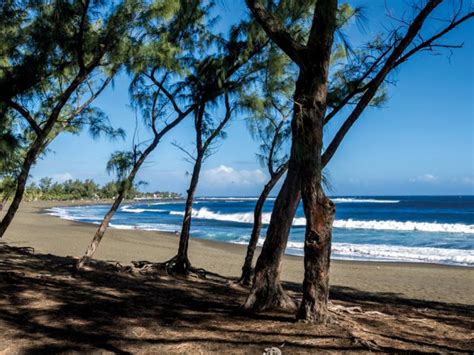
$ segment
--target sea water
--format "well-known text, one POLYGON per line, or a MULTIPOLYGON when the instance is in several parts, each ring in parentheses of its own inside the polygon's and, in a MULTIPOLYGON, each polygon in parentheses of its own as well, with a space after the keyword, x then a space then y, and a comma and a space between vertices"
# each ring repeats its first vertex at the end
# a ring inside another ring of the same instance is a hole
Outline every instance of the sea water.
MULTIPOLYGON (((400 196, 394 197, 380 196, 372 197, 331 197, 336 204, 336 218, 334 223, 332 257, 338 259, 419 262, 474 266, 474 196, 400 196)), ((202 197, 195 199, 191 232, 194 237, 232 243, 245 244, 249 241, 253 220, 253 212, 257 197, 202 197)), ((175 232, 179 232, 184 214, 184 201, 142 201, 131 204, 122 205, 110 224, 110 228, 175 232)), ((49 209, 48 213, 65 219, 98 224, 110 206, 106 205, 89 205, 70 207, 56 207, 49 209)), ((303 255, 305 218, 301 204, 297 210, 286 251, 288 254, 303 255)), ((275 199, 270 197, 264 207, 263 218, 264 228, 258 243, 262 245, 275 199)))

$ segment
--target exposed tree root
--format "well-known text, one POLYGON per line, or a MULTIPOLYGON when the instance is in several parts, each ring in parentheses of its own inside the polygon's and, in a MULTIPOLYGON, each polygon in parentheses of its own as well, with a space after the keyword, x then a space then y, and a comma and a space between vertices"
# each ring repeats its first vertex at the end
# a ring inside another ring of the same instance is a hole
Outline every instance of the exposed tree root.
POLYGON ((195 268, 188 262, 186 273, 177 272, 175 266, 177 256, 165 262, 157 263, 146 261, 132 261, 132 266, 124 266, 117 262, 115 266, 116 271, 125 273, 145 275, 148 276, 164 276, 175 275, 196 277, 204 279, 227 280, 227 278, 215 273, 210 272, 202 268, 195 268))
POLYGON ((279 310, 293 312, 297 310, 297 305, 294 299, 285 292, 280 284, 275 285, 275 287, 270 287, 266 284, 261 287, 254 287, 244 304, 241 306, 242 311, 251 313, 260 312, 267 310, 279 310))
POLYGON ((246 288, 251 287, 253 283, 254 273, 254 269, 252 268, 249 273, 244 273, 238 280, 233 282, 235 284, 246 288))

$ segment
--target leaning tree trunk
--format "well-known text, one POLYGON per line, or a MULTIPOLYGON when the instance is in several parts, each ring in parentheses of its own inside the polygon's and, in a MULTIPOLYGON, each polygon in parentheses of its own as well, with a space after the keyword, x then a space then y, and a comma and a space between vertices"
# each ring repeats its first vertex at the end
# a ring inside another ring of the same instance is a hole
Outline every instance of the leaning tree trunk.
POLYGON ((77 263, 76 265, 76 269, 80 269, 84 267, 90 260, 94 254, 98 247, 109 225, 111 220, 118 209, 121 203, 125 197, 127 191, 125 187, 120 189, 119 195, 116 198, 110 209, 104 217, 101 223, 92 240, 85 253, 77 263))
POLYGON ((263 207, 267 199, 269 194, 275 185, 279 180, 286 170, 287 169, 280 169, 277 174, 274 174, 264 187, 264 188, 257 201, 254 211, 254 222, 252 231, 248 246, 244 263, 242 269, 242 273, 238 283, 247 286, 251 284, 252 268, 252 264, 255 251, 258 241, 263 223, 262 222, 262 213, 263 207))
POLYGON ((279 309, 291 310, 296 309, 296 305, 292 299, 285 293, 280 283, 281 263, 286 246, 289 233, 296 211, 300 199, 299 178, 290 156, 289 169, 282 187, 276 199, 266 237, 261 253, 256 264, 252 288, 248 297, 243 306, 244 310, 253 312, 276 308, 279 309))
POLYGON ((187 196, 181 232, 178 251, 177 255, 170 260, 169 265, 170 263, 169 269, 171 272, 184 275, 188 274, 191 264, 188 257, 188 251, 192 216, 192 212, 194 197, 198 183, 203 160, 204 156, 204 152, 198 152, 195 162, 191 179, 190 185, 187 191, 187 196))
POLYGON ((22 166, 21 171, 17 179, 17 184, 15 194, 13 199, 5 215, 0 224, 0 238, 2 238, 12 221, 19 207, 23 197, 25 190, 30 170, 36 159, 41 150, 44 138, 38 137, 33 144, 29 150, 26 156, 22 166))
POLYGON ((160 141, 161 137, 169 130, 170 125, 166 130, 163 130, 161 134, 156 136, 151 144, 143 152, 135 163, 130 173, 125 181, 123 181, 119 193, 110 209, 104 217, 90 244, 82 258, 76 263, 76 269, 80 269, 92 258, 106 231, 107 230, 111 220, 118 209, 126 194, 132 186, 136 176, 139 170, 146 159, 154 150, 160 141))

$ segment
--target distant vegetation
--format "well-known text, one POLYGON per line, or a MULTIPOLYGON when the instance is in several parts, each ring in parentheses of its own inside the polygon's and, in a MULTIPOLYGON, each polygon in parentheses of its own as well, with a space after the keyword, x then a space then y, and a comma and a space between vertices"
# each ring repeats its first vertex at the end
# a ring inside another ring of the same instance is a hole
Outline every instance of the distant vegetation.
MULTIPOLYGON (((32 182, 27 188, 25 194, 26 200, 82 200, 112 199, 117 196, 120 182, 110 182, 101 186, 91 179, 87 179, 83 181, 79 180, 68 180, 62 183, 55 182, 50 178, 46 177, 41 179, 38 183, 32 182)), ((182 198, 179 193, 165 191, 160 193, 160 191, 151 193, 139 191, 138 186, 134 186, 128 190, 126 197, 130 199, 137 198, 162 198, 171 199, 182 198)))

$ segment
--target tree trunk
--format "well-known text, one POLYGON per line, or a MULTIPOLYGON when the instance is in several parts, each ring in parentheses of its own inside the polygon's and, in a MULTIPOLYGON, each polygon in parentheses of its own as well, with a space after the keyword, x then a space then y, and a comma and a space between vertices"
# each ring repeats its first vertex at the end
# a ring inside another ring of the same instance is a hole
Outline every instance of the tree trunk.
POLYGON ((104 217, 101 223, 85 253, 77 263, 76 265, 76 269, 80 269, 84 267, 90 260, 94 254, 100 243, 109 225, 111 220, 118 209, 125 196, 126 190, 124 187, 119 193, 113 204, 107 213, 104 217))
POLYGON ((262 213, 263 207, 270 192, 286 170, 287 169, 282 169, 278 173, 271 177, 271 178, 264 187, 264 188, 257 201, 254 211, 254 222, 252 231, 248 246, 246 255, 244 263, 242 269, 242 273, 239 282, 243 285, 247 286, 251 284, 252 274, 252 264, 255 251, 260 236, 260 232, 262 227, 262 213))
POLYGON ((326 197, 320 185, 312 185, 314 188, 302 190, 303 202, 307 219, 304 250, 304 259, 305 275, 303 285, 303 298, 297 315, 297 319, 307 322, 325 324, 328 320, 329 313, 327 306, 329 294, 329 272, 332 234, 332 226, 334 219, 335 211, 335 207, 331 200, 326 197))
POLYGON ((0 238, 2 238, 12 221, 18 209, 23 197, 25 190, 30 170, 36 159, 41 150, 44 138, 42 137, 38 137, 33 144, 29 150, 27 154, 23 163, 21 171, 17 179, 17 185, 14 197, 5 215, 0 224, 0 238))
POLYGON ((188 251, 192 216, 192 212, 194 197, 198 182, 204 156, 204 152, 199 151, 196 158, 192 174, 190 185, 187 191, 187 195, 184 214, 179 244, 178 254, 171 260, 170 270, 175 273, 185 275, 187 275, 191 266, 188 256, 188 251))
POLYGON ((139 170, 147 158, 154 150, 158 145, 162 137, 183 120, 193 109, 193 107, 189 107, 186 111, 179 114, 178 117, 162 129, 159 133, 155 132, 155 136, 152 142, 143 152, 135 163, 131 171, 126 180, 126 184, 122 186, 117 197, 109 211, 105 216, 94 237, 86 251, 85 255, 80 259, 76 265, 77 270, 81 268, 91 259, 104 235, 108 227, 110 222, 124 198, 129 189, 132 185, 139 170))
POLYGON ((289 233, 300 198, 299 181, 299 177, 291 158, 290 157, 289 169, 282 187, 276 199, 266 237, 261 253, 257 261, 255 269, 255 274, 251 291, 242 308, 247 311, 261 311, 269 309, 279 309, 292 310, 296 309, 296 305, 292 299, 284 292, 280 282, 281 262, 286 246, 289 233))

